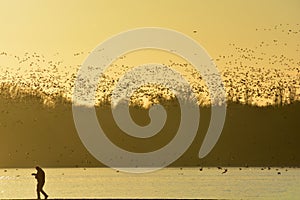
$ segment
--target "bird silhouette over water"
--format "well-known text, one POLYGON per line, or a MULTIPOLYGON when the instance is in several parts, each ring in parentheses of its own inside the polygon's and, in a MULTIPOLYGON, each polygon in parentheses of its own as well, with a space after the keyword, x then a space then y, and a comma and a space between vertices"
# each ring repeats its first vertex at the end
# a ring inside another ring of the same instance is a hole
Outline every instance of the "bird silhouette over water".
POLYGON ((227 173, 228 169, 225 168, 223 172, 221 173, 223 174, 227 173))

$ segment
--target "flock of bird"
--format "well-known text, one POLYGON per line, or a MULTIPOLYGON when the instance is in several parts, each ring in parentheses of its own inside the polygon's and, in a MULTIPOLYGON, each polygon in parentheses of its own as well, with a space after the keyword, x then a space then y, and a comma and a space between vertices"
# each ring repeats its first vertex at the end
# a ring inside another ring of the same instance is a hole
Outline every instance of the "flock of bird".
POLYGON ((277 24, 271 27, 265 28, 266 27, 262 28, 256 28, 256 31, 266 31, 271 32, 271 31, 275 32, 273 31, 284 33, 288 35, 293 35, 291 34, 297 35, 295 34, 300 34, 300 24, 293 24, 295 25, 287 23, 286 24, 282 23, 279 24, 277 24))
MULTIPOLYGON (((242 47, 237 44, 231 43, 228 46, 231 50, 229 55, 221 55, 213 59, 218 68, 225 87, 227 100, 238 103, 262 106, 271 105, 280 105, 289 104, 300 100, 300 60, 284 54, 284 50, 277 54, 267 49, 279 48, 290 45, 290 44, 273 37, 269 42, 263 41, 251 48, 247 47, 242 47)), ((35 95, 42 98, 44 105, 53 106, 57 103, 57 99, 64 100, 64 102, 71 102, 74 85, 80 65, 69 65, 65 64, 58 54, 51 58, 35 53, 26 53, 22 56, 18 55, 14 55, 8 52, 0 51, 0 86, 1 96, 6 95, 12 98, 20 98, 27 95, 35 95)), ((206 84, 203 79, 203 75, 208 76, 213 85, 213 90, 216 91, 223 85, 214 84, 218 74, 210 74, 209 69, 203 74, 199 74, 195 68, 188 63, 177 63, 170 60, 165 65, 179 70, 189 83, 200 105, 222 104, 224 102, 216 97, 214 102, 211 101, 210 94, 206 84)), ((172 99, 176 96, 168 89, 155 84, 149 84, 138 89, 133 95, 131 99, 131 104, 146 107, 164 100, 168 100, 172 99)), ((112 66, 119 70, 114 70, 110 73, 104 74, 100 77, 96 95, 96 105, 106 104, 110 102, 113 90, 120 79, 133 66, 112 66)), ((300 27, 297 23, 293 29, 286 28, 287 25, 279 24, 272 28, 256 29, 256 31, 280 31, 294 36, 300 33, 300 27)), ((292 44, 297 48, 293 50, 296 56, 300 48, 299 44, 292 44)), ((91 52, 81 52, 79 53, 74 53, 73 56, 87 55, 91 52)), ((189 96, 183 89, 180 93, 188 100, 189 96)), ((181 89, 181 85, 176 85, 177 88, 181 89)), ((83 91, 82 95, 86 96, 83 91)))

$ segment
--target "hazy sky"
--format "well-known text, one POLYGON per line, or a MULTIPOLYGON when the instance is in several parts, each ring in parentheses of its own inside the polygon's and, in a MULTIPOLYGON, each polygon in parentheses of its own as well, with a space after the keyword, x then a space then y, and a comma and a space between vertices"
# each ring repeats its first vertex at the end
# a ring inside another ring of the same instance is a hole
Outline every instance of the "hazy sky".
MULTIPOLYGON (((90 51, 100 43, 111 36, 120 32, 139 27, 153 26, 174 29, 186 34, 199 42, 214 58, 226 51, 227 45, 231 42, 246 46, 252 45, 270 37, 270 33, 259 31, 255 28, 270 28, 281 23, 295 25, 300 21, 300 0, 289 0, 285 1, 275 0, 263 1, 259 0, 245 1, 231 0, 227 1, 173 0, 142 0, 109 0, 105 1, 97 0, 93 1, 55 0, 48 0, 44 1, 36 0, 21 1, 17 0, 0 0, 0 19, 1 23, 0 40, 0 50, 8 51, 12 53, 36 52, 45 54, 59 52, 66 60, 76 52, 90 51), (197 29, 197 33, 192 32, 197 29)), ((277 39, 286 37, 272 31, 271 36, 277 39)))
MULTIPOLYGON (((0 74, 3 80, 8 80, 6 73, 7 67, 13 67, 12 71, 17 71, 17 75, 11 75, 10 79, 14 81, 27 79, 27 82, 33 83, 32 77, 46 77, 43 82, 41 78, 34 80, 46 85, 46 89, 53 90, 52 86, 47 86, 52 75, 62 82, 70 81, 71 73, 75 73, 79 66, 93 49, 102 42, 114 35, 129 30, 142 27, 159 27, 171 29, 181 32, 192 38, 202 45, 214 60, 218 68, 227 67, 238 74, 229 74, 227 78, 237 78, 237 82, 242 78, 238 75, 242 72, 233 68, 242 66, 247 71, 252 70, 246 67, 268 68, 273 67, 286 70, 284 74, 294 68, 293 75, 297 76, 295 68, 300 68, 300 0, 256 0, 248 1, 236 0, 220 1, 214 0, 210 1, 190 0, 109 0, 105 1, 97 0, 82 1, 68 0, 28 0, 24 1, 14 0, 0 0, 0 20, 1 24, 0 39, 0 74), (35 57, 34 52, 45 57, 35 57), (42 67, 46 71, 41 71, 42 67)), ((116 62, 117 66, 127 65, 134 66, 151 62, 164 63, 175 57, 169 53, 144 51, 128 54, 125 59, 120 59, 116 62)), ((115 66, 114 72, 122 72, 118 76, 124 72, 115 66)), ((284 78, 292 83, 293 79, 288 76, 284 78)), ((275 85, 270 78, 268 84, 270 86, 275 85)), ((259 73, 252 77, 253 81, 258 78, 259 73)))

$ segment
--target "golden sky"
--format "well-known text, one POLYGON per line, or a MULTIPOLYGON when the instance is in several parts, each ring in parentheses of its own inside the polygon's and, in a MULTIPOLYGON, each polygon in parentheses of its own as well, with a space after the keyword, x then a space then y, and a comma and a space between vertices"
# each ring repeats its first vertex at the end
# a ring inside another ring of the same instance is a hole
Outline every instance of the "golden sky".
MULTIPOLYGON (((36 52, 45 54, 59 52, 66 60, 76 52, 90 51, 101 42, 115 34, 138 27, 154 26, 173 29, 188 35, 202 44, 212 57, 216 57, 226 51, 228 43, 237 43, 241 45, 248 46, 270 37, 270 33, 256 31, 256 28, 270 28, 281 23, 294 25, 300 22, 300 1, 296 0, 270 0, 266 1, 256 0, 249 1, 235 0, 222 1, 214 0, 210 1, 190 0, 142 0, 109 0, 105 1, 101 0, 78 1, 72 0, 47 0, 43 1, 37 0, 20 1, 16 0, 0 0, 0 18, 1 22, 0 41, 0 50, 8 51, 12 53, 36 52), (192 32, 197 29, 197 33, 192 32)), ((284 37, 280 33, 272 32, 272 38, 284 37)))
MULTIPOLYGON (((0 0, 0 20, 1 24, 0 39, 0 74, 6 78, 4 72, 6 66, 14 66, 18 71, 18 76, 22 79, 25 74, 29 77, 27 81, 32 82, 31 75, 27 70, 35 66, 38 73, 40 67, 44 67, 47 71, 42 75, 48 77, 51 71, 57 80, 65 81, 55 69, 55 65, 69 71, 65 78, 69 78, 72 73, 76 73, 77 68, 97 45, 114 35, 129 30, 142 27, 158 27, 176 30, 192 38, 205 48, 208 53, 215 61, 219 69, 225 66, 231 69, 237 66, 258 67, 287 67, 288 72, 292 67, 300 68, 300 0, 254 0, 250 1, 234 0, 213 0, 209 1, 193 0, 92 0, 85 1, 65 0, 28 0, 24 1, 14 0, 0 0), (45 55, 42 59, 35 57, 34 51, 40 55, 45 55), (29 55, 30 59, 23 62, 22 60, 29 55), (1 52, 8 52, 6 56, 1 55, 1 52)), ((176 57, 165 52, 154 52, 149 49, 142 52, 135 52, 126 55, 126 59, 116 61, 117 65, 127 64, 131 66, 152 62, 163 63, 176 57)), ((51 86, 46 85, 50 82, 45 78, 46 88, 52 90, 51 86)), ((238 76, 230 74, 228 78, 238 76)), ((294 68, 293 74, 297 75, 294 68)), ((275 85, 271 81, 269 85, 275 85)))

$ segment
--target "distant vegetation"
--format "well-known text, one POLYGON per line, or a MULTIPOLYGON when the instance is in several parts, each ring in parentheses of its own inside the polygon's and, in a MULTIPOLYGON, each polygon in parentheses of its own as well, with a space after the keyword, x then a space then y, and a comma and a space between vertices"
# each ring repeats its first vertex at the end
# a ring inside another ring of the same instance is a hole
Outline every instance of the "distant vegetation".
MULTIPOLYGON (((229 101, 226 120, 222 134, 217 144, 208 156, 200 160, 197 155, 210 120, 210 107, 206 106, 200 108, 201 118, 197 135, 193 143, 186 153, 171 166, 260 166, 273 166, 300 167, 299 145, 300 137, 299 131, 300 103, 296 101, 287 105, 261 107, 229 101)), ((45 106, 44 97, 19 91, 20 98, 11 95, 10 88, 6 88, 7 93, 2 91, 0 97, 0 131, 1 135, 0 146, 0 167, 31 167, 37 164, 47 167, 96 167, 104 166, 89 154, 79 139, 74 125, 71 107, 71 103, 67 101, 62 97, 56 97, 54 106, 45 106)), ((161 132, 149 139, 140 139, 129 137, 116 125, 113 119, 110 107, 104 106, 96 107, 99 123, 106 133, 110 140, 119 146, 130 151, 139 152, 146 152, 161 148, 172 139, 177 130, 177 125, 180 121, 180 114, 175 99, 159 103, 166 105, 168 120, 161 132)), ((149 121, 146 108, 138 106, 131 106, 130 110, 133 118, 138 125, 146 125, 149 121)))

